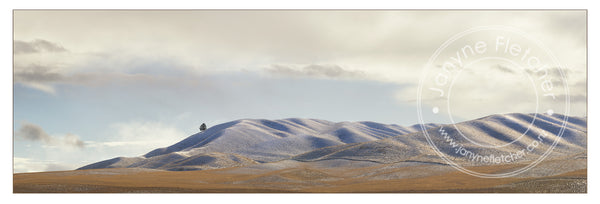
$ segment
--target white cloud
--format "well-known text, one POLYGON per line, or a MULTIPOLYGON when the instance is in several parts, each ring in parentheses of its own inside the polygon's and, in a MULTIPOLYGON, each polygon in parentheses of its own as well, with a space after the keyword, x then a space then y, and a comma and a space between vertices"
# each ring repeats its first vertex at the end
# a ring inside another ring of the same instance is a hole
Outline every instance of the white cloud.
POLYGON ((15 157, 13 159, 14 165, 13 163, 14 173, 33 172, 35 172, 44 171, 46 167, 47 164, 43 162, 37 162, 32 159, 29 158, 15 157))
POLYGON ((353 79, 358 80, 363 79, 367 79, 368 76, 362 71, 358 70, 349 70, 339 65, 323 65, 319 64, 301 65, 285 65, 275 64, 265 69, 266 72, 276 76, 291 77, 302 77, 315 78, 338 79, 353 79))
MULTIPOLYGON (((529 75, 522 71, 508 72, 504 70, 487 66, 464 69, 460 74, 450 74, 448 80, 453 83, 450 90, 450 85, 440 86, 434 81, 435 73, 424 80, 421 98, 422 108, 427 112, 436 106, 444 115, 450 111, 452 115, 465 119, 473 119, 499 113, 544 113, 551 109, 556 113, 565 114, 565 87, 561 85, 562 81, 559 77, 553 76, 553 90, 545 93, 542 89, 543 81, 534 75, 529 75), (443 90, 443 95, 438 91, 432 90, 438 88, 443 90), (555 94, 555 99, 545 94, 555 94)), ((582 116, 586 111, 585 101, 586 97, 585 76, 578 77, 568 76, 567 81, 569 85, 571 101, 569 115, 582 116)), ((418 86, 412 85, 396 93, 396 99, 402 102, 411 102, 416 103, 416 95, 418 91, 418 86)))
POLYGON ((121 156, 125 155, 134 156, 138 156, 146 153, 154 149, 171 145, 183 139, 188 135, 171 125, 159 122, 152 122, 146 121, 142 122, 136 121, 131 122, 117 123, 110 125, 109 136, 103 141, 94 141, 86 142, 86 146, 104 151, 105 150, 111 150, 110 154, 114 156, 121 156))
POLYGON ((16 173, 38 172, 47 171, 54 171, 71 170, 77 167, 73 166, 75 165, 66 164, 50 160, 38 160, 30 158, 18 157, 13 157, 13 172, 16 173))
MULTIPOLYGON (((140 156, 154 149, 171 145, 185 138, 188 134, 182 132, 173 126, 165 123, 148 121, 133 121, 131 122, 116 123, 109 126, 109 130, 105 139, 101 141, 87 141, 83 142, 74 135, 68 134, 63 137, 55 138, 43 132, 37 131, 42 129, 34 128, 36 134, 29 134, 29 137, 35 139, 35 141, 42 141, 44 137, 49 139, 48 143, 44 142, 39 146, 35 144, 29 146, 25 152, 14 157, 14 173, 27 172, 54 171, 59 170, 72 170, 85 165, 103 160, 121 156, 140 156), (83 145, 86 147, 81 149, 67 148, 55 144, 60 142, 65 145, 69 145, 74 146, 83 145)), ((23 145, 20 142, 27 140, 21 139, 18 146, 23 145)))
POLYGON ((575 49, 585 51, 585 12, 531 12, 415 11, 295 11, 285 12, 237 11, 204 12, 158 11, 132 12, 116 11, 22 12, 16 11, 15 16, 15 37, 19 42, 42 38, 69 49, 75 58, 86 58, 80 63, 71 63, 72 65, 91 64, 91 61, 106 64, 103 68, 121 70, 131 66, 132 59, 163 59, 179 62, 198 74, 225 70, 256 69, 273 64, 347 64, 367 72, 401 77, 409 73, 419 73, 420 69, 414 66, 421 66, 440 44, 452 35, 472 27, 487 25, 502 25, 515 26, 552 45, 553 50, 566 57, 563 61, 583 63, 580 56, 570 56, 575 49), (31 23, 36 23, 38 29, 31 29, 31 23), (564 45, 569 45, 570 51, 563 50, 564 45))
POLYGON ((111 125, 111 127, 117 130, 118 139, 115 141, 138 142, 146 142, 155 143, 170 144, 173 140, 177 140, 182 138, 185 134, 174 127, 170 125, 159 122, 139 122, 135 121, 137 122, 119 123, 111 125))
MULTIPOLYGON (((63 49, 70 52, 54 52, 43 55, 31 54, 15 56, 15 81, 49 93, 56 93, 55 83, 88 84, 92 82, 109 84, 126 80, 136 82, 134 73, 144 75, 138 82, 160 83, 155 77, 175 72, 174 78, 223 72, 244 70, 260 72, 269 67, 267 71, 282 76, 301 75, 305 77, 360 79, 368 79, 416 86, 421 75, 423 66, 436 49, 453 35, 475 26, 502 25, 515 27, 546 44, 568 69, 585 70, 585 11, 537 11, 533 12, 505 11, 452 11, 271 11, 226 11, 210 12, 154 11, 138 12, 116 11, 22 12, 16 11, 15 16, 15 39, 18 44, 42 44, 63 49), (21 70, 34 64, 50 68, 43 76, 32 76, 21 70), (278 65, 332 65, 314 69, 309 66, 272 67, 278 65), (47 80, 54 73, 60 74, 63 80, 47 80), (36 30, 29 27, 33 22, 37 25, 36 30)), ((585 74, 577 76, 576 82, 586 78, 585 74)), ((408 90, 409 96, 414 98, 415 90, 408 90)), ((31 50, 25 45, 23 51, 31 50)))

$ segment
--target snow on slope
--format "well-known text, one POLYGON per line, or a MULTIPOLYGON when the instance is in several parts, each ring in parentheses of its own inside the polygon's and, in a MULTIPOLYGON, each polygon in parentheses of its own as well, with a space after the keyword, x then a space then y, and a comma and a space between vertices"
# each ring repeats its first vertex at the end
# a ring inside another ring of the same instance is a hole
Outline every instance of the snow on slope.
MULTIPOLYGON (((481 155, 504 155, 524 149, 535 140, 541 134, 545 134, 546 143, 542 143, 522 160, 537 158, 545 152, 557 136, 565 117, 559 114, 549 115, 538 115, 531 128, 526 130, 533 119, 534 114, 505 114, 503 115, 495 115, 456 124, 459 130, 468 138, 482 145, 500 145, 516 140, 512 145, 496 148, 483 148, 462 137, 452 124, 439 126, 438 128, 431 128, 427 130, 435 144, 443 144, 438 146, 441 152, 454 161, 467 165, 477 165, 466 158, 456 154, 456 150, 450 145, 442 145, 446 142, 444 138, 438 130, 443 127, 452 139, 473 153, 481 155), (521 138, 522 132, 527 132, 521 138)), ((341 159, 360 161, 369 161, 381 163, 391 163, 411 161, 445 163, 430 146, 422 132, 418 131, 408 134, 375 141, 327 147, 295 156, 293 159, 299 161, 319 161, 341 159)), ((570 117, 565 125, 564 134, 552 152, 551 157, 560 157, 585 152, 587 145, 587 123, 585 118, 570 117)))
POLYGON ((419 126, 409 127, 403 127, 395 125, 388 125, 371 122, 344 122, 336 123, 323 120, 290 118, 292 119, 274 120, 250 119, 234 121, 214 126, 203 132, 195 134, 175 144, 168 147, 156 149, 140 157, 128 158, 121 157, 99 162, 82 167, 79 169, 112 168, 127 168, 134 167, 176 170, 211 169, 245 165, 256 163, 272 162, 290 158, 296 155, 306 152, 325 147, 378 140, 417 131, 419 126), (193 158, 201 155, 203 159, 190 163, 185 161, 195 161, 193 158))
MULTIPOLYGON (((279 161, 290 159, 301 162, 312 161, 364 161, 381 163, 414 162, 433 164, 446 164, 429 145, 421 130, 421 125, 405 127, 368 122, 344 122, 336 123, 324 120, 291 118, 293 119, 273 120, 247 119, 234 121, 214 126, 201 133, 195 134, 171 146, 154 150, 140 157, 127 158, 121 157, 99 162, 82 167, 79 169, 113 168, 146 168, 172 170, 191 170, 210 169, 240 166, 279 161)), ((534 114, 505 114, 501 115, 493 115, 452 125, 428 124, 424 126, 436 144, 443 144, 444 140, 438 130, 442 126, 453 139, 475 154, 486 155, 499 155, 517 151, 524 148, 541 134, 547 134, 548 141, 555 138, 563 123, 564 116, 557 114, 551 116, 539 114, 532 127, 528 130, 529 125, 533 119, 534 114), (468 141, 455 130, 455 125, 468 138, 482 145, 499 145, 516 140, 513 144, 503 148, 483 148, 468 141), (527 133, 520 138, 522 131, 527 133)), ((557 157, 571 155, 587 151, 587 120, 583 118, 570 117, 564 131, 564 135, 554 150, 552 156, 557 157)), ((451 145, 437 146, 448 158, 467 165, 471 164, 465 157, 457 156, 451 145)), ((549 143, 544 143, 530 154, 536 157, 543 154, 549 143)))

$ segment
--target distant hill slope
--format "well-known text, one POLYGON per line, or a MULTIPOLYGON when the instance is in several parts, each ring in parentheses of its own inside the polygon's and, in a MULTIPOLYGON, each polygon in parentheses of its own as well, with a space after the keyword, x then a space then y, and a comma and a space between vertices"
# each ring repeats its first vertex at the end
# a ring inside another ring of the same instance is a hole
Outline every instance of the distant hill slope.
POLYGON ((299 154, 325 147, 373 141, 419 131, 421 126, 402 127, 397 125, 389 125, 371 122, 344 122, 336 123, 324 120, 291 118, 280 120, 247 119, 228 122, 211 127, 203 132, 195 134, 175 144, 168 147, 156 149, 142 156, 129 158, 123 157, 114 158, 85 166, 78 169, 117 168, 136 167, 175 170, 188 170, 221 168, 276 161, 287 159, 299 154))
MULTIPOLYGON (((368 161, 382 163, 392 163, 406 161, 444 163, 429 145, 421 130, 421 125, 406 127, 369 122, 342 122, 338 123, 322 120, 293 118, 280 120, 256 120, 252 119, 238 120, 214 126, 201 133, 195 134, 171 146, 154 150, 142 156, 129 158, 123 157, 114 158, 85 166, 79 169, 116 168, 131 168, 135 167, 170 170, 189 170, 212 169, 246 165, 292 159, 298 161, 314 161, 337 160, 368 161)), ((513 140, 526 131, 533 118, 534 114, 505 114, 490 116, 456 124, 463 134, 473 141, 483 145, 500 145, 513 140)), ((445 128, 450 136, 469 150, 482 155, 489 154, 502 154, 524 148, 541 133, 547 133, 549 138, 554 138, 563 123, 565 117, 557 114, 550 116, 540 114, 525 135, 508 148, 482 148, 469 142, 453 129, 454 125, 446 125, 426 124, 425 128, 434 140, 442 140, 438 128, 445 128)), ((553 155, 560 156, 585 152, 587 144, 587 120, 583 118, 570 117, 561 141, 555 148, 553 155)), ((440 151, 458 162, 467 163, 464 157, 456 157, 450 147, 441 147, 440 151)), ((543 154, 542 149, 546 148, 548 144, 543 144, 531 155, 536 156, 543 154)))
MULTIPOLYGON (((545 134, 545 143, 541 143, 522 160, 539 158, 547 150, 554 140, 562 126, 564 116, 557 114, 551 116, 539 114, 529 130, 526 129, 534 118, 534 114, 516 114, 493 115, 456 124, 459 129, 466 137, 481 145, 475 144, 462 137, 453 125, 441 125, 436 128, 431 128, 427 130, 435 144, 443 144, 438 146, 439 150, 448 158, 464 165, 477 165, 466 157, 456 154, 456 150, 446 143, 439 130, 444 129, 453 140, 475 154, 484 155, 505 155, 525 149, 538 138, 539 134, 545 134), (494 146, 508 143, 514 140, 515 142, 504 147, 490 148, 479 146, 484 145, 494 146), (527 132, 521 138, 522 132, 527 132)), ((383 163, 393 163, 405 161, 414 161, 440 163, 445 163, 431 147, 422 131, 375 141, 352 144, 341 145, 323 148, 295 156, 292 160, 303 161, 318 161, 340 159, 368 161, 383 163)), ((562 136, 550 155, 554 157, 562 157, 587 152, 587 122, 585 118, 569 117, 562 136)))

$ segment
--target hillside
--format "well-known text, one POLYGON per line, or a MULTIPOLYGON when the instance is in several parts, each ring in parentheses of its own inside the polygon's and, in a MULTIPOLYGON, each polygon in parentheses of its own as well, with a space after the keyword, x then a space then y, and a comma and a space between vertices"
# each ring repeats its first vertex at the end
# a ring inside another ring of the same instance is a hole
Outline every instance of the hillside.
POLYGON ((221 168, 246 165, 256 163, 272 162, 290 158, 299 154, 326 147, 380 140, 418 131, 420 126, 406 127, 369 122, 342 122, 338 123, 322 120, 293 118, 280 120, 256 120, 252 119, 238 120, 213 126, 205 131, 192 135, 185 139, 168 147, 156 149, 144 155, 137 157, 119 157, 84 166, 79 169, 118 168, 145 168, 175 170, 193 170, 221 168))
MULTIPOLYGON (((79 169, 124 168, 141 168, 171 170, 195 170, 216 169, 269 163, 288 160, 303 162, 328 161, 362 161, 386 164, 405 162, 412 162, 445 165, 445 163, 429 144, 420 128, 426 128, 434 143, 443 145, 444 139, 439 130, 443 129, 455 140, 474 153, 482 155, 497 155, 508 154, 525 148, 541 134, 545 135, 546 141, 553 141, 564 124, 564 135, 557 143, 550 157, 559 158, 577 154, 586 154, 587 140, 587 122, 585 118, 570 117, 568 122, 564 122, 564 116, 556 114, 551 116, 547 115, 519 114, 514 113, 490 116, 456 124, 441 125, 433 124, 406 127, 369 122, 341 122, 337 123, 323 120, 294 118, 279 120, 248 119, 232 121, 211 127, 203 132, 192 135, 181 141, 168 147, 156 149, 140 157, 119 157, 84 166, 79 169), (511 144, 501 148, 486 148, 486 146, 501 146, 507 143, 511 144), (464 137, 459 134, 458 130, 463 133, 464 137)), ((465 165, 481 165, 470 162, 467 157, 457 157, 453 149, 448 145, 439 147, 441 153, 455 162, 465 165)), ((551 143, 545 142, 525 157, 523 163, 542 155, 551 143)))

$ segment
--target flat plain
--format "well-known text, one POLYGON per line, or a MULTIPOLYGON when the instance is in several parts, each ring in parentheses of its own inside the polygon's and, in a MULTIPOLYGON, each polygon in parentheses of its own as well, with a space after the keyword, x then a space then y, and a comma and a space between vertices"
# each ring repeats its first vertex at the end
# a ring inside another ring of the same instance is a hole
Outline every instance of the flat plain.
MULTIPOLYGON (((358 164, 354 167, 323 168, 317 164, 308 164, 302 163, 291 168, 273 169, 241 167, 196 171, 173 171, 138 169, 101 169, 14 174, 14 193, 203 193, 250 193, 254 192, 267 193, 415 193, 438 192, 469 193, 490 192, 501 193, 587 193, 587 168, 552 175, 531 177, 526 175, 506 178, 481 178, 472 176, 443 165, 416 164, 390 168, 391 164, 371 165, 358 164), (429 169, 426 175, 420 174, 425 169, 429 169)), ((472 170, 488 173, 497 173, 520 167, 519 165, 474 166, 472 170)))

